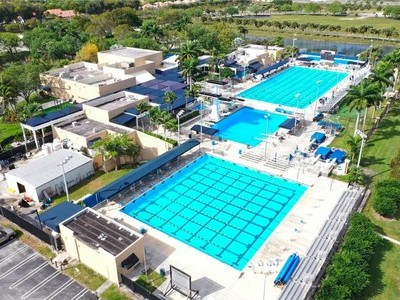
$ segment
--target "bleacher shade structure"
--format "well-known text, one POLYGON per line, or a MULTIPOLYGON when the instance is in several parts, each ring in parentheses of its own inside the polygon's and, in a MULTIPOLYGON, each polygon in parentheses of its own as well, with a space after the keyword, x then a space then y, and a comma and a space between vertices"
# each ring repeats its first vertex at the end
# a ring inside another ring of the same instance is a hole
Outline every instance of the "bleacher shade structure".
POLYGON ((41 223, 56 232, 60 232, 59 228, 59 224, 84 209, 82 206, 75 204, 71 202, 64 202, 48 209, 44 212, 39 215, 39 217, 35 217, 36 220, 39 221, 39 218, 41 223))
POLYGON ((219 132, 219 129, 216 129, 205 126, 201 126, 197 124, 193 126, 192 126, 191 130, 193 131, 197 131, 195 132, 200 133, 201 130, 203 134, 204 134, 212 136, 219 132))
POLYGON ((103 201, 112 197, 116 195, 125 189, 136 183, 141 180, 145 177, 163 166, 169 162, 173 160, 200 144, 198 140, 194 139, 190 139, 182 144, 164 153, 156 158, 137 168, 115 181, 104 187, 99 190, 92 195, 83 200, 84 204, 88 207, 92 207, 103 201))
POLYGON ((277 127, 285 129, 290 130, 295 127, 295 124, 298 125, 300 121, 295 119, 296 118, 291 118, 286 120, 277 127))
POLYGON ((277 63, 262 69, 258 70, 255 74, 256 75, 264 75, 266 73, 270 72, 283 66, 288 63, 288 62, 287 58, 286 60, 283 60, 277 63))
POLYGON ((70 114, 72 114, 82 110, 82 104, 76 104, 71 106, 70 106, 60 110, 53 112, 51 112, 42 116, 34 117, 22 122, 22 123, 32 127, 36 127, 37 126, 48 122, 53 121, 66 116, 70 114))

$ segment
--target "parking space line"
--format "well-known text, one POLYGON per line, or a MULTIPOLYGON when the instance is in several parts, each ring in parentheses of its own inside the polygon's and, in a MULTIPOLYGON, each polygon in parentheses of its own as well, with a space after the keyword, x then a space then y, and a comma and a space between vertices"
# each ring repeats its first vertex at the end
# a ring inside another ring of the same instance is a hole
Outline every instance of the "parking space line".
POLYGON ((1 263, 5 262, 10 259, 19 254, 19 253, 29 247, 25 246, 27 245, 24 246, 17 250, 12 254, 0 260, 0 264, 3 264, 1 263))
POLYGON ((25 264, 34 258, 38 254, 34 253, 33 253, 24 260, 19 263, 13 267, 8 270, 7 272, 3 273, 0 277, 0 279, 2 279, 10 274, 16 270, 20 268, 25 264))
POLYGON ((54 291, 43 300, 48 300, 52 299, 73 283, 75 281, 71 278, 62 285, 54 291))
POLYGON ((14 282, 14 283, 9 286, 9 289, 13 289, 22 283, 27 280, 33 275, 39 271, 47 266, 48 264, 49 263, 45 262, 43 263, 34 269, 26 275, 18 280, 14 282))
POLYGON ((81 298, 81 297, 85 295, 88 290, 85 288, 82 290, 72 298, 70 299, 73 300, 77 300, 81 298))
POLYGON ((37 285, 32 288, 23 295, 22 294, 21 299, 28 299, 29 296, 46 284, 51 280, 62 273, 60 273, 57 271, 56 270, 54 273, 47 278, 45 279, 47 280, 43 281, 37 285))

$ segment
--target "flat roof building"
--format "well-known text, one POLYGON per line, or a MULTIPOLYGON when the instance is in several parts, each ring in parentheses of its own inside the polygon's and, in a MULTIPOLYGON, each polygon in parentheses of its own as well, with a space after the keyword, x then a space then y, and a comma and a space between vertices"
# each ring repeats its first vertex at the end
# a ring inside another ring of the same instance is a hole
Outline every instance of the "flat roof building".
POLYGON ((72 257, 85 264, 118 285, 121 281, 121 274, 125 275, 143 260, 145 239, 142 235, 90 208, 87 208, 66 220, 59 225, 61 237, 64 243, 66 252, 72 257))

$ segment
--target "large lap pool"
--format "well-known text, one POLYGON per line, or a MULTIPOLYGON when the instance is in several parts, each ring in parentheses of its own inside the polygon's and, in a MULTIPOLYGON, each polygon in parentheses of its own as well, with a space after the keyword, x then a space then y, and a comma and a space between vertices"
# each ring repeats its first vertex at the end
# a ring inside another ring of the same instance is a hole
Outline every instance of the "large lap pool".
POLYGON ((291 67, 272 77, 240 93, 238 96, 244 98, 288 106, 290 107, 304 109, 319 98, 345 78, 348 74, 344 72, 325 70, 297 66, 291 67))
POLYGON ((241 271, 279 224, 306 191, 306 186, 243 167, 236 164, 207 155, 203 155, 180 171, 124 207, 121 211, 201 251, 241 271))
POLYGON ((279 125, 285 121, 288 118, 279 114, 258 110, 247 107, 244 107, 230 115, 212 126, 212 128, 219 129, 219 132, 215 135, 223 139, 234 141, 245 145, 256 146, 264 140, 267 134, 271 134, 277 131, 279 125))

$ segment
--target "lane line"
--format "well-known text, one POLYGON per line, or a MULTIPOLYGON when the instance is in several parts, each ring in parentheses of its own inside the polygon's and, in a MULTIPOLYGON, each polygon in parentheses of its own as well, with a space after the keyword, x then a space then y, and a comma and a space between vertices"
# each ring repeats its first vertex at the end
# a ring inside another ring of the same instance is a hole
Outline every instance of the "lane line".
POLYGON ((4 273, 0 276, 0 280, 7 276, 16 270, 20 268, 25 264, 31 260, 36 257, 36 253, 33 253, 24 260, 19 263, 13 267, 8 270, 8 271, 4 273))
POLYGON ((27 280, 33 275, 39 271, 47 266, 48 264, 49 263, 45 262, 43 263, 34 269, 26 275, 18 280, 14 282, 14 283, 9 286, 9 289, 13 289, 22 283, 27 280))
POLYGON ((0 260, 0 264, 1 264, 6 261, 10 259, 19 254, 19 253, 29 247, 25 246, 21 248, 14 252, 12 252, 14 253, 0 260))
POLYGON ((88 290, 85 288, 82 290, 71 299, 72 300, 77 300, 81 298, 81 297, 85 295, 88 290))
POLYGON ((23 295, 22 294, 21 299, 28 299, 29 296, 38 290, 43 286, 49 281, 51 280, 60 274, 58 271, 56 271, 47 278, 40 283, 29 290, 23 295))
POLYGON ((55 290, 44 299, 44 300, 48 300, 52 299, 59 294, 65 289, 73 283, 75 281, 71 278, 70 277, 68 281, 67 281, 62 285, 55 290))

